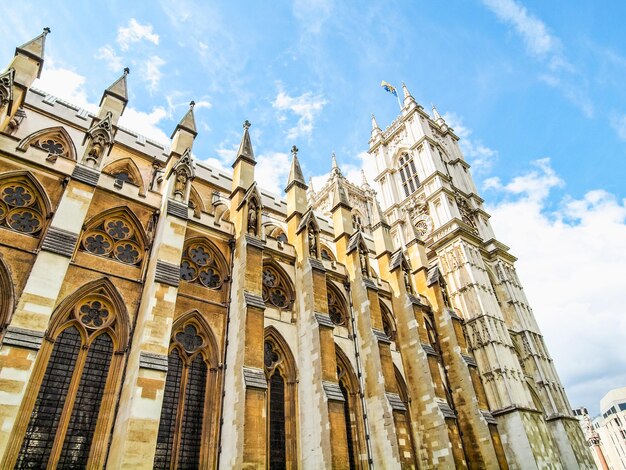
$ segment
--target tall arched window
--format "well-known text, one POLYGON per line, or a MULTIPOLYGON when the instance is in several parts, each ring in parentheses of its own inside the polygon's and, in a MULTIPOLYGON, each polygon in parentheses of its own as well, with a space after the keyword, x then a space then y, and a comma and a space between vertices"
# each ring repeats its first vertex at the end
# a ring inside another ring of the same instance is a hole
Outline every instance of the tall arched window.
POLYGON ((418 189, 419 185, 419 181, 414 161, 412 156, 406 153, 399 158, 399 170, 405 195, 408 196, 418 189))
POLYGON ((8 267, 0 255, 0 340, 4 332, 9 323, 14 307, 14 286, 8 267))
POLYGON ((406 384, 399 370, 394 365, 395 376, 398 390, 398 394, 405 408, 404 412, 394 408, 394 420, 399 441, 400 455, 402 464, 402 468, 417 469, 415 447, 413 439, 412 427, 410 415, 410 405, 408 397, 408 392, 406 384))
POLYGON ((214 464, 215 448, 212 429, 217 425, 217 408, 219 399, 217 370, 218 354, 217 345, 209 327, 199 312, 194 311, 179 317, 173 326, 168 361, 168 369, 159 426, 154 464, 154 469, 174 469, 209 468, 214 464))
POLYGON ((27 171, 16 171, 4 174, 0 179, 0 227, 27 235, 37 237, 41 235, 51 210, 50 204, 43 188, 35 178, 27 171))
POLYGON ((9 447, 20 451, 15 454, 8 452, 1 468, 42 468, 54 466, 58 468, 99 468, 103 466, 119 389, 125 352, 128 342, 129 323, 124 302, 110 281, 105 278, 88 284, 61 303, 54 314, 32 376, 34 380, 28 386, 9 447))
POLYGON ((386 335, 390 341, 396 341, 396 330, 395 321, 393 316, 390 310, 384 302, 380 300, 380 305, 382 317, 383 329, 386 335))
POLYGON ((363 417, 360 396, 360 388, 358 380, 353 370, 347 357, 336 344, 335 348, 337 355, 337 372, 340 389, 344 398, 344 417, 345 423, 349 466, 350 470, 359 469, 366 467, 360 456, 367 455, 365 447, 363 417))
POLYGON ((226 263, 223 257, 215 246, 208 239, 198 237, 186 241, 180 267, 180 278, 184 281, 196 284, 214 290, 219 290, 223 286, 228 274, 226 263))
POLYGON ((275 263, 266 261, 263 266, 262 285, 263 283, 262 296, 264 301, 268 307, 274 307, 283 310, 289 310, 295 300, 294 289, 285 272, 275 263))
POLYGON ((266 329, 264 347, 264 357, 265 373, 268 381, 267 400, 267 460, 268 469, 285 469, 297 467, 296 404, 296 392, 295 388, 296 380, 295 362, 287 344, 275 328, 271 327, 266 329))
POLYGON ((327 292, 328 308, 330 319, 335 325, 349 327, 349 318, 347 305, 344 297, 332 282, 327 282, 327 292))

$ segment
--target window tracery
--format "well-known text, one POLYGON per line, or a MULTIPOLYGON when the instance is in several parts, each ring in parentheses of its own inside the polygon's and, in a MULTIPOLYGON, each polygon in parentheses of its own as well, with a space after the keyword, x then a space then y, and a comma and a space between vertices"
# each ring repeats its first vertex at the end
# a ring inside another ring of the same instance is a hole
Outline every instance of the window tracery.
POLYGON ((17 177, 10 177, 0 180, 0 226, 24 234, 32 236, 39 236, 44 227, 47 216, 47 207, 43 199, 39 190, 25 177, 15 176, 17 177))
POLYGON ((400 172, 402 186, 406 197, 407 197, 418 189, 420 183, 418 178, 413 156, 406 153, 399 158, 399 174, 400 172))
POLYGON ((392 314, 384 302, 380 301, 380 305, 382 317, 383 329, 384 332, 391 342, 396 340, 396 331, 395 322, 392 314))
POLYGON ((270 264, 265 264, 263 268, 262 279, 263 288, 262 293, 263 299, 266 304, 270 304, 279 309, 285 310, 290 309, 294 298, 293 291, 285 277, 280 271, 270 264))
POLYGON ((71 138, 67 132, 62 126, 43 129, 32 134, 23 140, 18 145, 18 149, 22 150, 26 150, 29 146, 33 145, 49 153, 46 160, 53 163, 60 157, 70 159, 76 161, 75 148, 71 138))
POLYGON ((212 448, 203 436, 212 434, 206 429, 217 423, 209 421, 214 414, 208 413, 217 393, 216 343, 210 329, 198 312, 194 311, 179 318, 173 328, 168 359, 168 369, 157 438, 157 445, 153 467, 157 469, 184 468, 208 468, 210 459, 207 454, 202 452, 203 447, 212 448))
POLYGON ((89 224, 82 238, 81 249, 94 255, 112 259, 130 265, 140 265, 144 256, 145 244, 145 238, 137 223, 124 211, 113 211, 89 224))
POLYGON ((103 467, 108 433, 112 424, 114 406, 128 339, 129 324, 123 301, 111 283, 104 278, 90 283, 61 303, 54 315, 46 336, 50 342, 44 342, 36 366, 41 372, 34 373, 32 377, 42 377, 40 382, 30 382, 28 395, 33 397, 30 402, 25 402, 22 418, 18 421, 12 439, 18 441, 14 448, 20 451, 8 461, 15 459, 15 468, 44 468, 53 462, 60 468, 103 467), (70 419, 60 419, 64 414, 70 419))
POLYGON ((327 282, 327 292, 328 308, 330 319, 335 325, 342 326, 347 326, 348 315, 346 306, 341 295, 333 285, 327 282))
POLYGON ((180 267, 180 278, 185 281, 197 284, 210 289, 221 289, 226 277, 225 269, 218 262, 218 256, 214 248, 206 241, 199 240, 190 243, 185 247, 180 267))

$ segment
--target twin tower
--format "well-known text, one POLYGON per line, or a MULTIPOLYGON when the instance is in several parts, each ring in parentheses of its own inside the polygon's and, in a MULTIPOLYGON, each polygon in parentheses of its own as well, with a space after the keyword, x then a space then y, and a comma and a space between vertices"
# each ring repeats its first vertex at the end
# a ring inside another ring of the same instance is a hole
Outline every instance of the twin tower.
POLYGON ((364 180, 360 185, 347 181, 334 159, 329 179, 318 191, 305 182, 294 146, 285 200, 263 190, 255 180, 255 158, 246 120, 231 176, 193 159, 192 150, 197 133, 192 104, 175 129, 168 147, 117 125, 127 103, 127 71, 105 91, 95 115, 32 87, 43 66, 47 31, 16 49, 15 58, 0 76, 0 463, 2 468, 387 468, 593 468, 593 462, 514 269, 515 259, 493 233, 455 135, 435 109, 430 117, 405 88, 402 114, 384 131, 372 117, 369 157, 376 161, 378 193, 364 180))

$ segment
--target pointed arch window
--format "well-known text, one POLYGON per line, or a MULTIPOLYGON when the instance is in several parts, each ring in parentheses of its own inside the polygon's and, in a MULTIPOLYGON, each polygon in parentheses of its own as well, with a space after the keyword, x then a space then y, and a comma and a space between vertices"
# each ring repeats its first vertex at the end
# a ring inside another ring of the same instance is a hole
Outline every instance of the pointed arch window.
POLYGON ((327 285, 327 290, 328 310, 331 321, 336 325, 341 326, 348 326, 348 310, 343 296, 332 283, 328 282, 327 285))
POLYGON ((213 447, 211 427, 215 427, 218 385, 217 368, 217 349, 214 337, 209 327, 197 311, 181 317, 174 326, 168 359, 168 369, 159 426, 154 464, 154 469, 195 468, 208 468, 215 456, 209 455, 213 447))
POLYGON ((416 191, 420 185, 413 157, 407 153, 404 153, 399 159, 399 171, 401 178, 402 185, 406 198, 415 191, 416 191))
POLYGON ((143 229, 136 219, 131 213, 125 210, 113 210, 95 218, 88 223, 81 240, 80 249, 94 255, 112 259, 130 265, 139 266, 144 258, 147 242, 143 229))
POLYGON ((395 321, 393 315, 390 310, 384 302, 380 301, 380 305, 382 316, 383 330, 390 341, 396 341, 396 330, 395 321))
POLYGON ((76 153, 74 144, 71 138, 65 129, 59 126, 40 130, 30 135, 19 143, 17 148, 21 150, 27 150, 29 146, 33 145, 48 152, 47 160, 53 163, 60 157, 72 160, 76 160, 76 153))
POLYGON ((0 339, 1 339, 5 329, 9 324, 14 307, 14 285, 8 267, 0 255, 0 339))
POLYGON ((394 420, 398 438, 402 468, 417 468, 416 457, 417 455, 413 438, 413 432, 410 414, 410 405, 406 383, 399 370, 394 366, 396 382, 400 399, 404 405, 405 409, 404 411, 394 409, 394 420))
POLYGON ((358 380, 345 354, 336 345, 337 357, 337 373, 339 384, 344 400, 344 417, 346 433, 346 444, 348 452, 349 470, 364 468, 360 456, 367 454, 364 445, 364 439, 362 411, 360 399, 360 388, 358 380))
POLYGON ((18 468, 43 468, 54 465, 60 468, 103 467, 107 443, 113 420, 113 412, 119 389, 125 352, 128 340, 128 320, 123 301, 109 280, 104 279, 91 283, 62 302, 54 315, 32 377, 42 377, 41 382, 30 382, 13 436, 11 448, 20 449, 16 456, 7 454, 2 466, 18 468))
POLYGON ((180 278, 184 281, 197 284, 207 288, 216 290, 222 287, 227 277, 227 273, 225 263, 211 242, 205 239, 195 239, 188 242, 183 251, 183 256, 180 267, 180 278))
POLYGON ((282 336, 273 328, 267 328, 264 345, 264 359, 265 373, 268 381, 267 400, 267 447, 267 467, 271 469, 277 469, 295 468, 297 455, 296 454, 297 445, 295 416, 297 416, 295 407, 296 393, 295 386, 296 380, 295 363, 292 355, 282 336))
POLYGON ((282 270, 272 264, 265 263, 263 267, 262 281, 263 287, 262 291, 263 299, 265 303, 282 310, 289 310, 293 304, 294 296, 294 291, 282 270))
POLYGON ((40 236, 44 228, 50 208, 42 189, 33 178, 22 172, 17 172, 13 174, 9 173, 0 180, 0 227, 27 235, 36 237, 40 236))

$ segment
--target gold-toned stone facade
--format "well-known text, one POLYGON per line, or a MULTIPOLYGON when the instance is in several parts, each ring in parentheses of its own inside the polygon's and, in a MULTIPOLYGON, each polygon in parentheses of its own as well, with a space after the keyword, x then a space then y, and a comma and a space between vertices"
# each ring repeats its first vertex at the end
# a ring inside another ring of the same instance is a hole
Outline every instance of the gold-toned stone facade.
MULTIPOLYGON (((579 430, 569 416, 549 416, 530 399, 505 406, 489 388, 507 385, 487 380, 483 364, 500 349, 511 351, 528 347, 525 335, 502 341, 488 353, 482 344, 507 326, 498 318, 463 318, 450 299, 449 262, 457 263, 473 249, 460 235, 436 253, 441 261, 433 263, 433 248, 415 231, 398 244, 368 182, 358 186, 346 181, 336 164, 326 185, 317 194, 305 184, 295 146, 285 201, 263 191, 254 180, 254 153, 246 122, 231 176, 192 160, 191 150, 197 134, 192 105, 175 129, 169 149, 116 125, 127 103, 127 71, 105 91, 98 114, 88 114, 31 87, 42 65, 46 33, 19 47, 4 79, 0 113, 0 468, 416 468, 563 468, 573 460, 583 469, 593 465, 579 430), (510 440, 520 436, 532 460, 522 463, 511 452, 510 440)), ((502 371, 494 362, 490 375, 520 373, 512 366, 502 371)))

